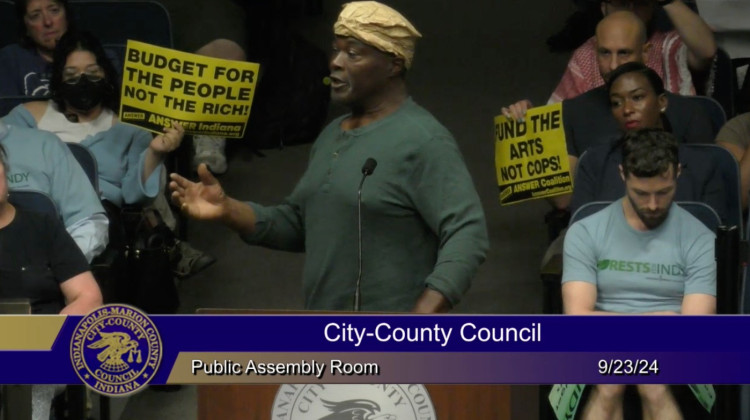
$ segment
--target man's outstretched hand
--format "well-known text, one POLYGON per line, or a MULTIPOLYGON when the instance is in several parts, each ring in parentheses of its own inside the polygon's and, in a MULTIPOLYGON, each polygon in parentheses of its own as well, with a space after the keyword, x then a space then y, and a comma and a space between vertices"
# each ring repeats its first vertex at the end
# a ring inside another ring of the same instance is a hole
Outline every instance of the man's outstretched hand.
POLYGON ((193 182, 175 173, 170 174, 171 181, 169 185, 172 192, 171 197, 174 204, 178 206, 183 213, 193 218, 203 220, 219 220, 223 218, 227 211, 227 206, 228 198, 225 193, 219 182, 210 172, 205 164, 200 164, 198 167, 199 182, 193 182))

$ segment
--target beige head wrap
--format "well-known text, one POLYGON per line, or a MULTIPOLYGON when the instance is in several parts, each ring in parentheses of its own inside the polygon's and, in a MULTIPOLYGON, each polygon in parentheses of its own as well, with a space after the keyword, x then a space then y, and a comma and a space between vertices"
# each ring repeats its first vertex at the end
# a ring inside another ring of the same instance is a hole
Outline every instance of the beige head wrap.
POLYGON ((404 59, 406 69, 410 68, 413 60, 415 42, 421 35, 412 24, 397 11, 383 4, 373 1, 358 1, 345 4, 337 20, 334 24, 334 32, 336 36, 353 37, 382 51, 394 54, 404 59))

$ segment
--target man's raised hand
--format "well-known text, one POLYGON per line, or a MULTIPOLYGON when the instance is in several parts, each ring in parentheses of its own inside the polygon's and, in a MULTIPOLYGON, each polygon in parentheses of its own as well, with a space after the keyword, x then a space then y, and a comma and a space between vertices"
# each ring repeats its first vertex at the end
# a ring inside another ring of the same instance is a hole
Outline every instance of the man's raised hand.
POLYGON ((225 215, 228 198, 225 193, 219 182, 210 172, 205 164, 200 164, 198 167, 199 182, 193 182, 175 173, 170 174, 171 181, 169 185, 172 192, 171 198, 174 204, 178 206, 183 213, 193 218, 204 220, 219 220, 225 215))

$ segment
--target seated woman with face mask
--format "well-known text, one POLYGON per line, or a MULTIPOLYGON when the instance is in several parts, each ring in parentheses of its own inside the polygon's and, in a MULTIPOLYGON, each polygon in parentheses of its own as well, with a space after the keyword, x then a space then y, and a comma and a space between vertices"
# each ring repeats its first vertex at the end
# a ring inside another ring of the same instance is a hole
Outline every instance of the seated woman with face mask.
MULTIPOLYGON (((90 150, 96 159, 98 166, 98 179, 104 206, 111 220, 119 216, 119 209, 125 205, 147 205, 158 196, 165 177, 163 163, 168 153, 176 149, 183 139, 184 129, 178 124, 164 129, 164 133, 154 136, 145 130, 119 122, 116 115, 119 105, 119 90, 117 84, 117 74, 98 40, 91 33, 68 31, 58 42, 54 52, 50 85, 52 100, 32 102, 17 106, 2 120, 7 124, 40 129, 52 132, 65 142, 81 144, 90 150)), ((178 271, 187 260, 191 264, 194 271, 196 263, 206 256, 180 242, 180 248, 183 258, 178 264, 178 271), (190 256, 186 256, 186 250, 190 251, 190 256)), ((110 229, 110 241, 115 248, 122 247, 120 232, 110 229)))
MULTIPOLYGON (((90 150, 97 160, 99 182, 103 202, 110 216, 124 205, 147 205, 159 194, 162 181, 165 177, 163 162, 168 153, 176 149, 182 141, 184 130, 179 124, 164 129, 164 134, 154 136, 145 130, 119 122, 116 113, 119 108, 118 76, 100 43, 94 36, 86 32, 67 31, 58 42, 54 52, 50 85, 52 100, 32 102, 17 106, 2 120, 7 124, 40 129, 54 133, 65 142, 81 144, 90 150)), ((180 248, 184 256, 186 247, 194 254, 199 252, 186 246, 180 248)))
POLYGON ((159 191, 160 172, 164 170, 162 164, 167 154, 177 148, 182 141, 184 130, 177 124, 164 130, 164 134, 153 136, 145 130, 119 122, 115 113, 119 106, 119 91, 117 85, 117 75, 98 40, 88 33, 78 33, 69 31, 60 40, 55 50, 50 85, 53 100, 26 103, 15 108, 4 120, 7 124, 31 127, 53 132, 65 142, 78 143, 88 148, 97 160, 100 187, 103 199, 110 204, 119 207, 128 204, 145 204, 155 198, 159 191))

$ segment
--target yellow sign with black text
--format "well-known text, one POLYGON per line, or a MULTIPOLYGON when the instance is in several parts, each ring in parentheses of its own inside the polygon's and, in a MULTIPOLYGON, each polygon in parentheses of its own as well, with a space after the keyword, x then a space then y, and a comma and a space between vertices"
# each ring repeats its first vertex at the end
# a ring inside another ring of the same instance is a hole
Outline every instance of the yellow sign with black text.
POLYGON ((517 122, 502 115, 495 117, 495 160, 501 205, 512 204, 528 200, 570 193, 573 189, 562 119, 562 104, 557 104, 528 109, 524 122, 517 122))
POLYGON ((243 138, 249 116, 256 86, 259 64, 214 58, 182 52, 136 41, 128 40, 124 63, 119 120, 160 134, 164 127, 170 127, 173 121, 181 123, 187 134, 213 135, 230 138, 243 138))

